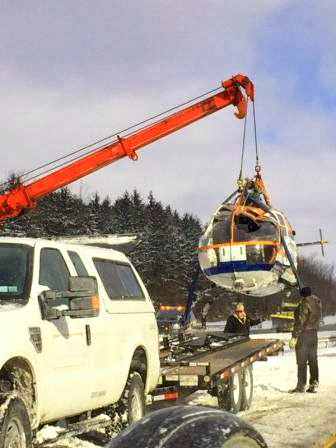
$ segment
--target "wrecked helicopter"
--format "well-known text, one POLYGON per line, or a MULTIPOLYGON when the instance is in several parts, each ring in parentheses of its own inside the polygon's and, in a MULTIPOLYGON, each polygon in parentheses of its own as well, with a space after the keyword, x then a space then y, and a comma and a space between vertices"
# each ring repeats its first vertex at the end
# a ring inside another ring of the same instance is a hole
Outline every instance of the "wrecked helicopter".
POLYGON ((313 244, 320 244, 323 252, 324 241, 320 229, 320 241, 309 243, 294 243, 295 232, 283 212, 273 207, 270 198, 260 174, 260 167, 257 163, 256 168, 257 173, 253 179, 238 180, 238 189, 219 206, 213 215, 204 233, 199 240, 198 255, 200 267, 207 278, 217 285, 227 290, 249 295, 262 297, 276 293, 288 287, 303 287, 302 283, 298 274, 297 267, 298 247, 313 244))

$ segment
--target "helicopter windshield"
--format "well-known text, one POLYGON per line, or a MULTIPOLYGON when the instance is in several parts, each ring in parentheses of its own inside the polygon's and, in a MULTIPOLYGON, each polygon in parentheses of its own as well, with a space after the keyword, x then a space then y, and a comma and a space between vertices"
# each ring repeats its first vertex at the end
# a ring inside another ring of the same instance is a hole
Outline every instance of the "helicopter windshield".
POLYGON ((212 227, 213 244, 218 244, 230 242, 231 217, 231 212, 225 211, 218 213, 212 227))
POLYGON ((272 222, 268 221, 262 221, 260 220, 256 221, 245 215, 241 214, 235 216, 234 221, 234 241, 238 242, 257 241, 274 241, 278 240, 278 229, 272 222))

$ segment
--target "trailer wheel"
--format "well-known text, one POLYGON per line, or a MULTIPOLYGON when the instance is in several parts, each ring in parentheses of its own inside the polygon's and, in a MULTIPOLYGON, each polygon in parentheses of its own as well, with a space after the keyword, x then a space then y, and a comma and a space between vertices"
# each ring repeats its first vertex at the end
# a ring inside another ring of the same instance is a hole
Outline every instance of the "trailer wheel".
POLYGON ((174 406, 152 412, 139 422, 137 422, 112 440, 105 448, 156 448, 160 446, 167 448, 181 447, 186 448, 238 448, 268 448, 263 438, 253 427, 236 416, 218 409, 201 406, 174 406))
POLYGON ((242 395, 241 410, 243 411, 249 409, 252 401, 253 395, 253 374, 252 365, 248 366, 242 370, 242 395))
POLYGON ((28 413, 22 400, 15 398, 9 402, 0 422, 0 446, 3 448, 32 448, 32 432, 28 413))
POLYGON ((242 402, 242 377, 241 372, 235 372, 227 381, 227 382, 222 389, 218 394, 218 404, 220 408, 233 413, 237 413, 241 410, 242 402))

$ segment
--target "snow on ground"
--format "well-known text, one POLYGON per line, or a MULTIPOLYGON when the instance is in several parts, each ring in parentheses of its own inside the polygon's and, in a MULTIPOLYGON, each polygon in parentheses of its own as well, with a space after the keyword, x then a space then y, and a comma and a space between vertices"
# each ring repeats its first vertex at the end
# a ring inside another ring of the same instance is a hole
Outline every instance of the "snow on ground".
MULTIPOLYGON (((336 347, 319 350, 320 388, 317 394, 304 393, 291 395, 287 392, 296 386, 296 367, 295 354, 293 350, 285 350, 284 355, 269 357, 266 362, 257 362, 253 364, 254 384, 254 396, 250 410, 238 414, 238 416, 251 424, 262 434, 270 448, 301 448, 320 447, 322 442, 330 435, 336 433, 335 417, 336 413, 336 388, 335 375, 336 347)), ((206 394, 198 392, 190 403, 197 404, 216 406, 216 399, 206 394)))
POLYGON ((331 315, 333 316, 325 316, 323 317, 323 321, 324 325, 326 325, 335 324, 336 322, 336 315, 331 315))
MULTIPOLYGON (((253 364, 254 382, 254 395, 251 408, 247 411, 239 413, 238 416, 252 425, 260 432, 265 439, 269 448, 319 448, 324 440, 329 436, 336 433, 335 417, 336 413, 336 388, 335 375, 336 347, 319 349, 320 388, 317 394, 304 393, 291 395, 287 391, 296 386, 296 364, 294 351, 286 349, 284 355, 269 357, 267 361, 261 361, 253 364)), ((198 392, 191 397, 188 404, 194 404, 210 406, 217 406, 217 400, 204 392, 198 392)), ((70 439, 56 444, 54 448, 96 448, 96 445, 76 439, 70 439)))
MULTIPOLYGON (((319 348, 318 353, 320 376, 320 387, 317 394, 304 393, 291 395, 288 391, 296 386, 297 373, 296 368, 295 352, 286 348, 283 355, 268 357, 268 361, 261 361, 253 363, 254 387, 254 395, 251 407, 248 411, 240 412, 238 416, 253 425, 262 435, 265 439, 269 448, 320 448, 323 441, 332 434, 336 434, 336 384, 335 380, 336 352, 336 346, 327 348, 319 348)), ((217 399, 203 392, 198 392, 189 399, 189 404, 196 404, 210 406, 217 406, 217 399)), ((54 445, 55 448, 97 448, 97 446, 74 438, 54 445)), ((269 334, 252 335, 251 337, 274 338, 289 339, 290 333, 273 333, 269 334)), ((325 332, 321 331, 318 338, 323 338, 332 335, 336 335, 336 332, 325 332)), ((332 323, 336 322, 334 317, 332 323)))

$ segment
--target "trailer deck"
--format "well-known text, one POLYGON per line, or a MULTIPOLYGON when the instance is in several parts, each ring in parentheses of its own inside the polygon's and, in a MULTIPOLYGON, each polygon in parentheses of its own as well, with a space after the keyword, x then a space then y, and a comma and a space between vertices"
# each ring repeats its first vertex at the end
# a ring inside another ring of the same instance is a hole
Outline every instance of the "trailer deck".
POLYGON ((251 339, 245 336, 231 335, 220 333, 199 333, 195 335, 182 336, 165 340, 162 349, 161 367, 159 387, 152 394, 151 399, 152 403, 169 400, 176 400, 184 398, 198 390, 205 390, 218 398, 219 406, 228 411, 237 412, 248 408, 251 404, 253 392, 253 378, 252 363, 259 360, 267 360, 267 356, 277 354, 283 350, 284 343, 276 339, 251 339))
POLYGON ((177 361, 161 368, 161 376, 174 375, 184 375, 188 374, 195 375, 208 375, 212 376, 217 375, 226 370, 232 368, 237 364, 243 362, 245 366, 259 359, 261 359, 275 352, 282 350, 283 344, 280 340, 260 339, 245 339, 231 346, 219 347, 213 351, 207 351, 202 353, 198 353, 191 356, 188 361, 177 361), (172 364, 176 364, 174 367, 172 364))

